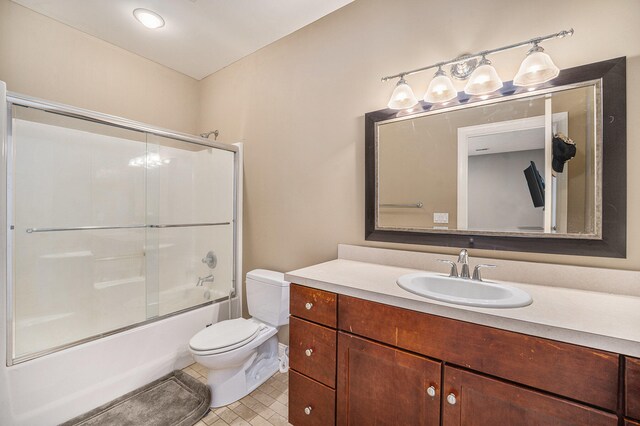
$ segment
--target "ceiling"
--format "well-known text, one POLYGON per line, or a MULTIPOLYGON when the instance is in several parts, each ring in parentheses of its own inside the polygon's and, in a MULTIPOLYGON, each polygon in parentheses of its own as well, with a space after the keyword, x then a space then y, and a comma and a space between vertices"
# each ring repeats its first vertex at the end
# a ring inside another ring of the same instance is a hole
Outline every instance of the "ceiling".
POLYGON ((342 7, 354 0, 11 0, 16 3, 115 45, 199 80, 342 7), (132 11, 137 8, 146 8, 160 14, 167 24, 158 30, 147 29, 134 19, 132 11))

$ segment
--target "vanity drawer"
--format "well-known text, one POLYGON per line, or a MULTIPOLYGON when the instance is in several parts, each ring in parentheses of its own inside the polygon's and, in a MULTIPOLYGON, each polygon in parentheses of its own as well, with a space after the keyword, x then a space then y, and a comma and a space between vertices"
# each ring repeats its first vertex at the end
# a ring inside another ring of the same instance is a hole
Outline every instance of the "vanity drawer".
POLYGON ((290 369, 289 374, 289 411, 288 422, 296 426, 313 425, 323 426, 335 424, 335 391, 300 374, 290 369))
POLYGON ((330 387, 335 388, 336 370, 336 344, 337 334, 336 330, 331 329, 294 317, 290 317, 290 342, 289 351, 290 367, 295 370, 308 376, 330 387))
POLYGON ((339 306, 339 328, 345 331, 481 372, 615 411, 617 407, 618 381, 618 356, 612 353, 445 318, 346 296, 340 295, 339 306))
POLYGON ((290 311, 291 315, 299 317, 331 327, 335 328, 337 324, 337 295, 333 293, 293 284, 290 285, 290 311))
POLYGON ((625 380, 626 415, 628 417, 640 420, 640 359, 626 357, 625 380))

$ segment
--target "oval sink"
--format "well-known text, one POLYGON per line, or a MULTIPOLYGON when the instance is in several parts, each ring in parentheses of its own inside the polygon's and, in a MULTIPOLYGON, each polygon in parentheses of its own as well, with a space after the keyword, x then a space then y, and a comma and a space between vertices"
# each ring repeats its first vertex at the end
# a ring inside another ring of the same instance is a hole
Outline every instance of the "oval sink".
POLYGON ((449 277, 431 273, 422 272, 404 275, 397 279, 397 283, 401 288, 418 295, 432 299, 460 305, 493 308, 510 308, 527 306, 533 302, 529 294, 522 290, 511 286, 491 282, 449 277))

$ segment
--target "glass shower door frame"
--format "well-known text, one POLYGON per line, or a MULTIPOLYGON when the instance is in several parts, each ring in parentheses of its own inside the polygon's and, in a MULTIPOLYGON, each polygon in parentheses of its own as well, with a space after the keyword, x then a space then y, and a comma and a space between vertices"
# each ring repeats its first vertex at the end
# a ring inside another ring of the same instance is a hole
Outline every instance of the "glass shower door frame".
MULTIPOLYGON (((3 213, 0 256, 0 268, 4 272, 6 283, 5 299, 0 310, 5 309, 6 324, 6 336, 0 336, 6 340, 6 365, 10 366, 101 338, 121 332, 228 299, 230 297, 222 297, 160 316, 154 317, 106 332, 44 350, 17 357, 15 355, 15 338, 13 248, 14 196, 13 190, 14 154, 12 127, 13 105, 27 107, 61 115, 142 132, 149 134, 166 137, 201 146, 228 151, 234 153, 233 166, 233 210, 232 214, 233 228, 233 247, 232 284, 231 297, 238 295, 238 277, 241 258, 239 251, 239 210, 241 199, 239 184, 241 180, 239 173, 241 169, 241 151, 239 147, 207 140, 195 136, 163 129, 126 119, 4 91, 4 85, 0 80, 0 120, 4 121, 4 126, 0 125, 1 152, 0 205, 3 213)), ((147 224, 146 228, 156 228, 157 226, 147 224)))

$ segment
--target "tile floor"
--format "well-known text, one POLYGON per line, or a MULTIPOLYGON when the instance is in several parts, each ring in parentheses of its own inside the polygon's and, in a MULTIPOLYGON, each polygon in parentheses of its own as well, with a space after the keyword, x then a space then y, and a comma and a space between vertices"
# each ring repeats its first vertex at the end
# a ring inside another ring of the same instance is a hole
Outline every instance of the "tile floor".
MULTIPOLYGON (((277 373, 269 379, 249 395, 238 401, 227 406, 213 409, 194 426, 224 426, 228 425, 241 426, 273 426, 288 425, 288 373, 277 373)), ((195 362, 182 370, 188 374, 206 384, 207 369, 195 362)))

